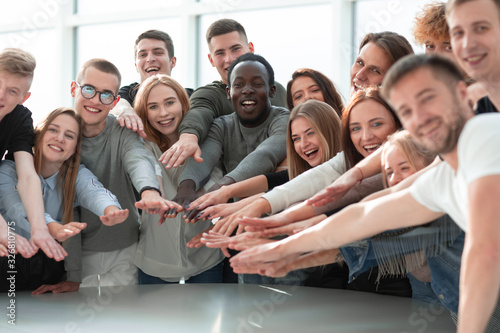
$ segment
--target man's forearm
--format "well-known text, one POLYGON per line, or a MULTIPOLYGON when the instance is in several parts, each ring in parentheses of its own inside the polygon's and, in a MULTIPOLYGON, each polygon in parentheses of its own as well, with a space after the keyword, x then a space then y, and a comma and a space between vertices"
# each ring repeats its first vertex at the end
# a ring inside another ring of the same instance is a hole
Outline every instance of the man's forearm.
POLYGON ((459 323, 457 332, 462 333, 484 332, 490 318, 497 303, 499 297, 500 283, 500 261, 498 248, 499 244, 480 244, 479 246, 471 245, 466 236, 466 244, 462 258, 463 262, 461 267, 460 286, 459 323))

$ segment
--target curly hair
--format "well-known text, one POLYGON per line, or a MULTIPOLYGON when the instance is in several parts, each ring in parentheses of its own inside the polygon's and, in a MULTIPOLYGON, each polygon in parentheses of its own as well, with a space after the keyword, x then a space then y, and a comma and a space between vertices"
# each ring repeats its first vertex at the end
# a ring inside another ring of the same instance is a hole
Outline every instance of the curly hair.
POLYGON ((442 2, 433 2, 425 5, 422 12, 415 17, 414 24, 415 24, 413 34, 417 44, 423 45, 431 39, 439 41, 446 41, 450 40, 448 24, 447 24, 445 15, 446 9, 446 3, 442 2))

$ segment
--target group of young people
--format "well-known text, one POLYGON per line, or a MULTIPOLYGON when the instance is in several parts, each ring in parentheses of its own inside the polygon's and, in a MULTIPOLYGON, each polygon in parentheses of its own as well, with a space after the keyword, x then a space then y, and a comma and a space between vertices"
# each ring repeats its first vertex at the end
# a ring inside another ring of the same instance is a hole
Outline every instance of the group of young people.
POLYGON ((345 103, 330 79, 314 69, 297 69, 285 88, 275 81, 272 67, 264 57, 254 54, 254 45, 248 41, 244 28, 231 18, 215 21, 206 33, 210 62, 222 79, 194 90, 183 87, 170 76, 176 62, 172 40, 167 33, 152 29, 138 36, 135 45, 136 66, 141 82, 121 87, 120 71, 106 59, 87 60, 70 86, 75 107, 55 109, 34 131, 30 111, 21 105, 27 100, 36 62, 30 54, 17 48, 0 51, 0 154, 6 158, 0 162, 0 285, 5 291, 7 266, 15 251, 18 288, 32 290, 34 294, 77 291, 80 287, 164 283, 213 283, 232 282, 251 283, 288 284, 360 290, 413 298, 446 306, 458 321, 458 332, 499 331, 500 251, 500 210, 495 202, 500 196, 500 156, 493 147, 499 138, 499 87, 500 0, 454 0, 426 5, 415 21, 415 41, 425 45, 426 55, 415 55, 406 38, 394 32, 368 33, 362 41, 351 74, 351 93, 345 103), (10 241, 11 232, 16 232, 15 243, 10 241))

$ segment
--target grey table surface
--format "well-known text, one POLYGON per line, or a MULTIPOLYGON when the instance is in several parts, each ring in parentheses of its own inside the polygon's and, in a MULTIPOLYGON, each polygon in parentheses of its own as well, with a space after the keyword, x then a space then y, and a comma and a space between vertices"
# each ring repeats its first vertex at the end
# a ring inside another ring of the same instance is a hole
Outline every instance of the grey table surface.
POLYGON ((138 332, 207 332, 211 333, 226 332, 242 333, 261 332, 387 332, 410 333, 455 332, 455 327, 447 310, 439 306, 416 302, 410 299, 352 291, 301 287, 227 284, 190 284, 186 285, 154 285, 83 288, 78 292, 64 294, 32 296, 27 292, 18 292, 13 298, 4 293, 0 298, 0 305, 4 314, 0 318, 0 332, 138 332), (13 310, 11 299, 15 301, 13 310))

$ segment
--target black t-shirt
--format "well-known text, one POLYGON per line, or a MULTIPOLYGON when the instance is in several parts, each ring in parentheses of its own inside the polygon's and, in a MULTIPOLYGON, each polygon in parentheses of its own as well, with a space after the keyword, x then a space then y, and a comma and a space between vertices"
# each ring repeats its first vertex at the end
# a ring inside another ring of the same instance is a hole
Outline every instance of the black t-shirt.
MULTIPOLYGON (((121 87, 118 94, 121 98, 125 99, 129 104, 133 106, 134 101, 138 91, 140 84, 136 82, 135 82, 131 84, 130 85, 121 87)), ((186 91, 189 97, 193 93, 193 89, 189 88, 185 88, 186 91)))
POLYGON ((283 170, 278 172, 272 173, 267 173, 263 175, 267 178, 268 186, 268 190, 272 190, 274 187, 282 185, 289 181, 289 179, 288 170, 283 170))
POLYGON ((7 151, 6 159, 14 160, 13 154, 18 151, 25 151, 31 154, 33 154, 32 148, 34 144, 34 139, 33 122, 31 112, 25 107, 21 105, 17 105, 15 109, 1 120, 0 125, 0 158, 1 160, 7 151))
POLYGON ((493 105, 488 97, 489 96, 486 96, 482 98, 477 102, 477 106, 475 112, 477 114, 489 113, 494 112, 498 112, 494 105, 493 105))

